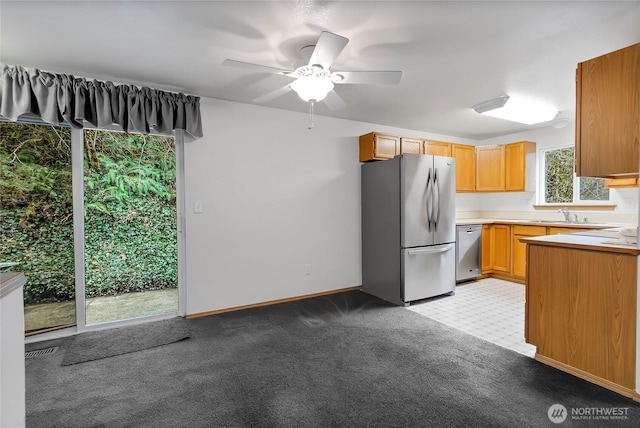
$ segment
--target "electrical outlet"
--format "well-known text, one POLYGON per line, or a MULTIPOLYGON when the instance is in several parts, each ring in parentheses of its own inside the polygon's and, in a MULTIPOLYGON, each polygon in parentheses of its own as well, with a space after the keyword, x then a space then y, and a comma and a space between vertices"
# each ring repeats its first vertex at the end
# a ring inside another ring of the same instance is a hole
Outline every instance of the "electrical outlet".
POLYGON ((305 275, 311 275, 312 273, 312 265, 310 264, 305 264, 305 275))

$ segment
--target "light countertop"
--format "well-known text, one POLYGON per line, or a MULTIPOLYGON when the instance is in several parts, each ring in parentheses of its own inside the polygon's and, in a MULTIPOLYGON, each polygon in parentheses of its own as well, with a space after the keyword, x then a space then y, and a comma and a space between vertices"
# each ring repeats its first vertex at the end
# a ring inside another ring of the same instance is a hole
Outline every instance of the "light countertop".
POLYGON ((26 282, 26 278, 22 272, 0 272, 0 298, 2 298, 10 293, 15 290, 23 286, 26 282))
POLYGON ((569 228, 592 229, 618 228, 623 227, 629 227, 632 225, 613 223, 567 223, 559 221, 554 221, 523 219, 502 219, 480 218, 471 218, 467 219, 456 219, 456 225, 490 224, 512 224, 538 226, 565 227, 569 228))
POLYGON ((616 237, 594 236, 586 236, 582 233, 559 234, 533 237, 521 238, 520 241, 528 244, 570 248, 599 251, 607 252, 622 253, 632 255, 640 255, 640 249, 634 244, 628 244, 616 237))

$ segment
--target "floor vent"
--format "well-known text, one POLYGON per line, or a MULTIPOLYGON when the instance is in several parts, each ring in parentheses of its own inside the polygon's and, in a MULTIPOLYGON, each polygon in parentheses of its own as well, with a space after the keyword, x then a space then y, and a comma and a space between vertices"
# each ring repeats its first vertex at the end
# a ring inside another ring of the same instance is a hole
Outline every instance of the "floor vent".
POLYGON ((58 348, 59 347, 49 347, 51 348, 47 348, 31 351, 29 351, 25 353, 25 359, 39 357, 52 354, 56 352, 58 348))

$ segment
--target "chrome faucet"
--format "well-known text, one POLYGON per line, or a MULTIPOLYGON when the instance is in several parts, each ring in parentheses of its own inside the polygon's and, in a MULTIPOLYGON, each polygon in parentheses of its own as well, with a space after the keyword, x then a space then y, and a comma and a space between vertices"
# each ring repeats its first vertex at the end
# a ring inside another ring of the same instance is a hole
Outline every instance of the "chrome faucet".
POLYGON ((563 214, 565 219, 566 224, 567 223, 571 223, 570 215, 570 211, 566 208, 562 208, 564 209, 559 209, 558 212, 563 214))

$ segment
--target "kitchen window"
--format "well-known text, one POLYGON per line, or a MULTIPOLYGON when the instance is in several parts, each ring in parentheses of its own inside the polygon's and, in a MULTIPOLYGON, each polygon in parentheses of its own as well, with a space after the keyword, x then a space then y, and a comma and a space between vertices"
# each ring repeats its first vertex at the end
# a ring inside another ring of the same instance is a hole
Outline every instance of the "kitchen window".
POLYGON ((574 172, 574 147, 569 145, 564 147, 547 148, 539 150, 540 179, 538 196, 540 204, 589 204, 608 203, 610 199, 610 193, 608 188, 604 187, 604 179, 591 177, 577 177, 574 172))

